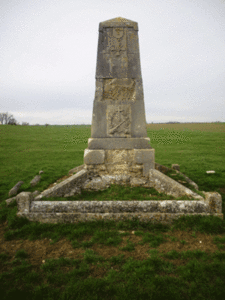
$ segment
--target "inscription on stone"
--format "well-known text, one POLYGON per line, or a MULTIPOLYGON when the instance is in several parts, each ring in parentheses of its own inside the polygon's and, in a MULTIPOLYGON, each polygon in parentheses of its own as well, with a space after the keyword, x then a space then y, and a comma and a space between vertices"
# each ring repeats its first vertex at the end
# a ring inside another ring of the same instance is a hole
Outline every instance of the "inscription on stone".
POLYGON ((120 79, 115 78, 113 79, 104 79, 103 88, 104 89, 103 94, 103 100, 110 100, 123 101, 127 100, 131 101, 135 101, 135 80, 130 78, 126 78, 120 79))

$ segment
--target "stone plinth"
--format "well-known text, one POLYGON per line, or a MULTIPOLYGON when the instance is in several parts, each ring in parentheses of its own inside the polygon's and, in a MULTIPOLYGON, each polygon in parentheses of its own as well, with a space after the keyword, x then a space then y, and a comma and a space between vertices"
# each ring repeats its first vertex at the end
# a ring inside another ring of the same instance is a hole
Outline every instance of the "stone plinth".
POLYGON ((106 150, 95 150, 85 149, 84 156, 84 162, 87 166, 87 169, 99 173, 99 171, 105 171, 104 174, 124 174, 135 173, 135 175, 148 177, 150 169, 154 169, 154 149, 135 149, 129 150, 125 149, 121 150, 122 149, 106 150))
POLYGON ((111 174, 127 174, 148 177, 150 169, 154 168, 155 162, 155 155, 154 150, 150 145, 150 140, 147 136, 143 89, 140 63, 140 59, 138 37, 138 23, 120 17, 99 23, 99 33, 96 74, 96 86, 92 120, 91 137, 88 141, 88 147, 84 153, 84 163, 88 169, 92 171, 96 174, 100 173, 104 175, 111 174))

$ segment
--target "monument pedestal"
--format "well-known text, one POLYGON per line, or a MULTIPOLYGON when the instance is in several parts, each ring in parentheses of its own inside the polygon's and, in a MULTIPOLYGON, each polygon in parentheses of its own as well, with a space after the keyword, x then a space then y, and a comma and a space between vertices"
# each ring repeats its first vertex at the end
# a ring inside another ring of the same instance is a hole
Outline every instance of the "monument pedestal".
POLYGON ((148 138, 120 138, 108 139, 90 138, 88 141, 88 148, 84 152, 84 164, 86 165, 86 169, 96 174, 103 175, 117 175, 124 174, 128 175, 132 177, 149 177, 149 170, 155 168, 155 150, 151 148, 148 143, 150 139, 148 138))

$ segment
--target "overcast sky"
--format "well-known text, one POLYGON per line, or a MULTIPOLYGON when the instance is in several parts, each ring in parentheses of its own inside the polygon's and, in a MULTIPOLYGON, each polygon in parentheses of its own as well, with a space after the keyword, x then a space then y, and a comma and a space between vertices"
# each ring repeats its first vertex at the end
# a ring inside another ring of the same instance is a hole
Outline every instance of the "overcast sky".
POLYGON ((146 118, 147 123, 152 123, 173 121, 184 122, 211 122, 218 121, 225 122, 225 0, 219 0, 71 0, 0 0, 0 112, 9 112, 20 123, 61 125, 66 124, 91 124, 94 95, 99 23, 117 17, 123 17, 139 23, 139 36, 140 58, 143 83, 146 118))

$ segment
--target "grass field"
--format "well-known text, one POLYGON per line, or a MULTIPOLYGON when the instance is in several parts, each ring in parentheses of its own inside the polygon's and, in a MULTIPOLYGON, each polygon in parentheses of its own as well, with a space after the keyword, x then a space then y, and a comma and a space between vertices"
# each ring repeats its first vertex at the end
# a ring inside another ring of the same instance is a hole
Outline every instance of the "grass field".
MULTIPOLYGON (((91 130, 90 126, 17 126, 1 125, 0 130, 0 268, 0 294, 2 299, 125 299, 225 299, 225 221, 213 216, 184 216, 170 225, 142 223, 135 219, 124 222, 101 221, 73 224, 44 224, 29 221, 25 218, 16 218, 17 207, 15 202, 7 207, 4 200, 9 199, 8 192, 19 180, 25 181, 20 191, 42 191, 58 179, 68 174, 69 170, 83 163, 83 156, 91 130), (29 183, 40 170, 44 171, 38 185, 32 188, 29 183)), ((176 163, 180 165, 180 171, 198 184, 200 191, 216 191, 220 193, 223 201, 222 212, 225 213, 225 124, 221 123, 209 124, 149 124, 147 127, 151 145, 155 150, 155 162, 168 167, 176 163), (214 170, 215 174, 206 174, 207 170, 214 170)), ((117 194, 123 193, 122 188, 117 194)))

